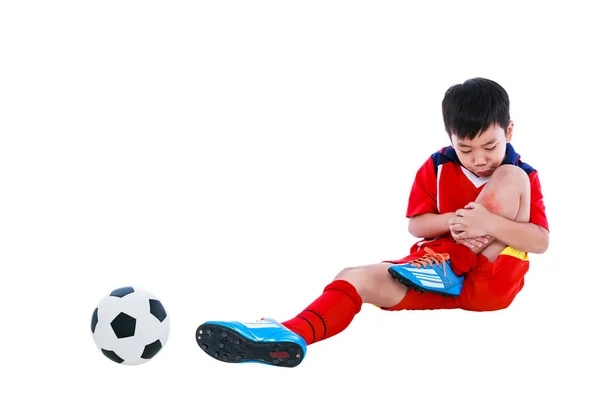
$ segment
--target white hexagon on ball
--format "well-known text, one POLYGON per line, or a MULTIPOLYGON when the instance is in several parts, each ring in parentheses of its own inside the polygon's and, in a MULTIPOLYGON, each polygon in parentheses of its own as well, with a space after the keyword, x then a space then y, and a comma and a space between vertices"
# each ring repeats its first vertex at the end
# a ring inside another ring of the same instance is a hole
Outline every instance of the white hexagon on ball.
POLYGON ((161 301, 149 291, 138 287, 123 287, 114 290, 101 299, 93 313, 91 327, 93 337, 97 347, 107 358, 117 363, 127 365, 136 365, 148 362, 156 356, 164 347, 169 337, 170 325, 170 319, 161 301))

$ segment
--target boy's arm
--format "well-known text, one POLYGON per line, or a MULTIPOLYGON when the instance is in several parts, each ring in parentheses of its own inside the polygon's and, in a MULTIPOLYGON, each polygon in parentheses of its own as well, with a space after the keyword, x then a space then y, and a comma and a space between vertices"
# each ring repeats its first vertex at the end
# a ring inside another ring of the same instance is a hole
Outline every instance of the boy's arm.
POLYGON ((457 240, 484 235, 488 235, 501 242, 516 249, 524 252, 540 254, 545 252, 548 247, 549 239, 549 235, 548 230, 534 223, 528 222, 516 222, 496 214, 491 213, 482 205, 478 203, 469 203, 465 209, 457 210, 457 216, 449 220, 453 230, 462 232, 453 236, 457 240))
MULTIPOLYGON (((413 216, 409 220, 408 229, 410 234, 418 238, 432 238, 444 235, 450 232, 449 223, 450 219, 455 218, 455 213, 438 214, 436 213, 426 213, 413 216)), ((467 237, 460 239, 455 239, 456 242, 472 249, 477 248, 482 248, 492 240, 488 235, 481 235, 483 236, 467 237)))
POLYGON ((542 254, 547 250, 549 243, 549 232, 544 228, 533 223, 525 222, 516 222, 495 214, 491 214, 490 221, 488 229, 489 235, 511 247, 526 252, 537 254, 542 254))
POLYGON ((456 215, 452 213, 439 214, 435 213, 425 213, 410 217, 408 225, 408 229, 410 234, 418 238, 432 238, 444 235, 449 232, 449 220, 456 215))

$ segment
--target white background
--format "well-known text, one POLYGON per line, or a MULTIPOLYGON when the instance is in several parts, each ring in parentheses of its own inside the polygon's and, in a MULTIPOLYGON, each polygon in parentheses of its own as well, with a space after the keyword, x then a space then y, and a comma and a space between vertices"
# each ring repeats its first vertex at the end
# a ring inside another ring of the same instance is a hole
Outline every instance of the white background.
POLYGON ((590 4, 577 1, 487 5, 483 2, 430 2, 408 6, 398 1, 200 1, 47 1, 5 1, 0 6, 0 190, 1 398, 106 398, 187 399, 214 396, 222 399, 305 398, 351 398, 497 399, 556 395, 582 399, 597 398, 598 262, 595 248, 598 219, 594 187, 598 144, 598 25, 590 4), (194 330, 208 319, 290 319, 313 301, 341 268, 403 257, 415 239, 408 235, 404 214, 413 174, 431 153, 448 144, 441 117, 441 101, 446 88, 478 75, 499 81, 511 95, 515 149, 540 172, 551 229, 551 247, 544 255, 533 255, 525 289, 508 310, 492 313, 454 311, 386 313, 366 304, 346 332, 310 347, 305 362, 293 369, 219 363, 206 355, 195 344, 194 330), (171 335, 163 351, 150 362, 133 368, 112 363, 95 348, 90 331, 91 314, 99 299, 112 289, 127 285, 143 286, 160 297, 171 316, 171 335))

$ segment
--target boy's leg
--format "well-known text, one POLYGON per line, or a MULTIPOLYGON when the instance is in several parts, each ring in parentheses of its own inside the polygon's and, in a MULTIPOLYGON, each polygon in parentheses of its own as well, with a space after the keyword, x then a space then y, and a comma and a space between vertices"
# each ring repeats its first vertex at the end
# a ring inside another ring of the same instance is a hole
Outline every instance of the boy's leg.
MULTIPOLYGON (((491 212, 517 222, 528 222, 530 215, 530 185, 529 178, 525 172, 519 167, 512 165, 501 165, 493 174, 475 201, 483 205, 491 212)), ((486 246, 472 249, 473 252, 480 253, 493 263, 501 252, 505 249, 507 245, 495 239, 486 246)))
MULTIPOLYGON (((494 311, 508 307, 524 285, 524 277, 529 267, 528 254, 506 246, 493 263, 481 254, 477 256, 479 264, 467 274, 460 295, 456 297, 444 295, 438 293, 410 290, 399 303, 391 307, 380 307, 389 311, 410 310, 422 310, 451 309, 458 308, 471 311, 494 311)), ((400 261, 405 262, 411 261, 412 256, 400 261)))
POLYGON ((461 309, 473 311, 493 311, 507 308, 524 286, 524 278, 529 268, 529 261, 527 253, 506 246, 493 263, 484 256, 479 254, 480 261, 477 267, 467 274, 461 294, 458 298, 458 304, 461 309))
POLYGON ((381 263, 359 267, 347 268, 338 273, 333 282, 326 287, 323 294, 297 316, 283 323, 286 327, 302 336, 306 341, 308 345, 338 334, 348 326, 356 314, 360 311, 362 303, 368 303, 383 307, 390 307, 400 302, 407 292, 407 288, 394 281, 388 273, 389 263, 381 263))
MULTIPOLYGON (((529 268, 528 254, 510 247, 498 240, 493 240, 486 248, 473 250, 479 254, 480 260, 477 266, 466 276, 458 305, 463 309, 475 311, 491 311, 507 308, 524 285, 524 277, 529 268)), ((496 170, 475 201, 483 205, 491 212, 517 222, 528 222, 530 217, 530 184, 529 177, 521 168, 511 165, 503 165, 496 170)))
MULTIPOLYGON (((408 290, 405 296, 398 303, 387 306, 379 307, 387 311, 412 310, 424 310, 447 309, 454 309, 459 307, 457 297, 438 293, 420 290, 408 290)), ((402 259, 392 261, 390 265, 390 269, 396 265, 400 265, 407 264, 418 259, 427 254, 425 250, 421 249, 402 259)), ((462 251, 463 261, 468 262, 473 262, 478 257, 467 250, 466 248, 462 251)), ((441 246, 433 247, 438 251, 442 251, 441 246)), ((453 249, 459 249, 456 243, 453 249)), ((453 255, 450 257, 455 261, 455 256, 453 255)), ((396 284, 402 285, 397 280, 396 284)), ((456 254, 461 252, 453 252, 456 254)), ((390 274, 393 272, 388 270, 390 274)))
POLYGON ((307 345, 333 336, 344 330, 360 310, 363 302, 369 303, 384 307, 396 304, 406 295, 408 289, 394 281, 388 273, 388 262, 345 269, 338 273, 333 282, 326 286, 322 294, 296 317, 282 323, 269 319, 251 323, 212 321, 206 322, 198 327, 196 336, 199 346, 212 357, 225 362, 234 362, 255 361, 275 365, 293 367, 299 364, 305 356, 307 345))

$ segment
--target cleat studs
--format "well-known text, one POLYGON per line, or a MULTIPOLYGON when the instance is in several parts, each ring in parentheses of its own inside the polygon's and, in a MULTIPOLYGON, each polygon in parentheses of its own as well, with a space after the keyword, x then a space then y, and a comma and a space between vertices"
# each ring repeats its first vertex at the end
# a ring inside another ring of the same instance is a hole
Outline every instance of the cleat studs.
POLYGON ((225 347, 225 344, 223 343, 219 343, 218 347, 221 349, 225 347))
POLYGON ((213 356, 216 358, 219 358, 220 354, 218 351, 214 351, 216 352, 213 352, 213 356))
POLYGON ((224 331, 222 333, 221 331, 221 336, 224 338, 228 336, 228 332, 224 331))
POLYGON ((273 362, 273 364, 278 365, 280 361, 278 360, 280 359, 275 359, 271 362, 273 362))
POLYGON ((203 344, 202 343, 201 348, 206 351, 208 349, 208 345, 207 344, 203 344))
POLYGON ((235 357, 236 361, 241 361, 242 360, 242 356, 240 355, 238 355, 235 357))
POLYGON ((239 339, 236 339, 234 342, 235 345, 239 345, 241 343, 239 339))
POLYGON ((202 335, 203 331, 202 329, 199 329, 198 332, 199 335, 202 335))
POLYGON ((212 331, 209 327, 207 330, 206 328, 206 333, 207 335, 211 335, 212 333, 212 331))
POLYGON ((301 354, 296 354, 296 358, 299 358, 297 359, 301 358, 301 354))

